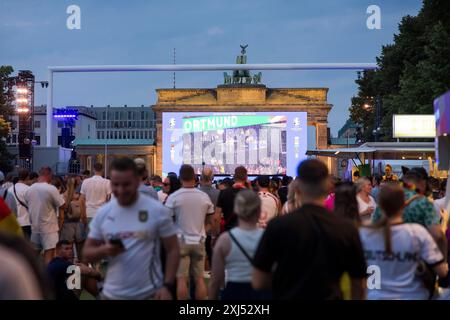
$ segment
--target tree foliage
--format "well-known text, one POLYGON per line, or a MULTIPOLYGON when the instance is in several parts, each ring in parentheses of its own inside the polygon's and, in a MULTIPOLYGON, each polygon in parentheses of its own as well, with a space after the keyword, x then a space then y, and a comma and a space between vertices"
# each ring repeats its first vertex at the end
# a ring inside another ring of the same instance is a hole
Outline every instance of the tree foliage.
POLYGON ((11 161, 14 157, 7 151, 6 144, 6 139, 10 133, 11 127, 10 129, 11 116, 13 115, 14 111, 12 104, 14 98, 14 94, 12 88, 9 78, 13 71, 13 68, 10 66, 0 66, 0 170, 5 173, 11 171, 13 168, 12 161, 11 161))
POLYGON ((358 85, 358 94, 351 99, 350 116, 355 123, 361 124, 364 129, 364 138, 371 141, 374 124, 375 107, 363 108, 364 104, 374 105, 373 97, 379 95, 382 100, 382 130, 383 140, 392 140, 392 114, 433 114, 433 100, 437 97, 450 89, 450 0, 424 0, 422 8, 417 16, 404 16, 399 25, 399 33, 395 35, 393 44, 383 45, 381 55, 377 58, 378 70, 363 72, 356 81, 358 85))

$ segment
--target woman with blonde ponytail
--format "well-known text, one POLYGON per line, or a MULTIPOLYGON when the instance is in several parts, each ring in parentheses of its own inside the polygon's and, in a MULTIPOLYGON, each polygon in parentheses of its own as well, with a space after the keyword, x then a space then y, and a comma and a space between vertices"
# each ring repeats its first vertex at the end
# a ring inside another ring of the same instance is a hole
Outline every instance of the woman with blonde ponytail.
POLYGON ((63 224, 60 233, 60 240, 66 240, 75 244, 78 258, 82 257, 81 256, 81 251, 85 238, 85 225, 81 222, 82 214, 80 199, 80 194, 76 191, 78 186, 75 177, 70 177, 67 181, 67 188, 64 196, 66 203, 63 218, 63 224))
POLYGON ((423 281, 417 274, 417 269, 425 263, 440 277, 446 277, 448 270, 444 257, 429 233, 423 226, 415 223, 403 223, 402 214, 406 203, 403 189, 399 184, 389 183, 382 187, 379 194, 379 204, 382 216, 375 225, 360 227, 360 235, 368 266, 373 272, 368 280, 368 299, 397 299, 420 300, 429 298, 429 291, 425 286, 423 281))

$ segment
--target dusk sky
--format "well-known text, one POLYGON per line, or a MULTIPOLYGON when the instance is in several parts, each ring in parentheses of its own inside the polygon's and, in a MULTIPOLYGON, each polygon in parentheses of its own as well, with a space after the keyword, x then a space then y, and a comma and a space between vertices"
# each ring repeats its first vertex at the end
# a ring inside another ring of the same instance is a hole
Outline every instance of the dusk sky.
MULTIPOLYGON (((176 59, 178 64, 211 63, 234 63, 240 44, 248 44, 248 63, 364 62, 374 62, 381 50, 381 46, 392 42, 394 33, 398 33, 398 24, 403 16, 417 14, 421 6, 421 0, 384 1, 349 0, 281 1, 251 0, 156 1, 132 0, 126 1, 52 0, 29 1, 17 0, 0 0, 0 65, 13 65, 14 70, 28 69, 33 71, 37 80, 47 80, 47 66, 69 65, 124 64, 172 64, 174 47, 177 52, 176 59), (366 25, 367 16, 366 9, 371 3, 381 7, 381 30, 369 30, 366 25), (66 8, 73 3, 81 8, 81 30, 69 30, 66 26, 67 17, 66 8)), ((55 74, 54 107, 71 105, 118 106, 135 106, 155 104, 155 88, 172 88, 173 73, 160 72, 156 73, 109 73, 55 74)), ((328 116, 333 136, 346 121, 351 97, 356 94, 356 71, 264 71, 262 82, 269 87, 329 87, 328 101, 335 106, 328 116)), ((176 88, 213 88, 224 82, 222 72, 177 72, 176 88)), ((36 105, 46 104, 46 90, 36 86, 36 105)))

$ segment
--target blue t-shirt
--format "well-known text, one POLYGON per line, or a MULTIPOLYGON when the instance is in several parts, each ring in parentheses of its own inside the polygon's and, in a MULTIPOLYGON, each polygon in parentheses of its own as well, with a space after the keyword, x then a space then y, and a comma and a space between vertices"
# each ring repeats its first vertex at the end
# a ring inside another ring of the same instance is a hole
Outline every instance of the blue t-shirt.
POLYGON ((78 298, 72 290, 69 290, 66 283, 67 279, 71 274, 67 272, 68 268, 74 264, 69 261, 63 259, 59 257, 54 257, 50 262, 47 267, 47 273, 52 283, 54 290, 55 290, 56 300, 78 300, 78 298))

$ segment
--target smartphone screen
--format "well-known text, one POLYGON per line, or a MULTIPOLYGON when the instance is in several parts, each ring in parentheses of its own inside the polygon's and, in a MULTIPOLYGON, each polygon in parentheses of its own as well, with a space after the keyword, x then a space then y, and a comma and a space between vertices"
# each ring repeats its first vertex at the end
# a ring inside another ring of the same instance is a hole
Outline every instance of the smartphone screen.
POLYGON ((110 239, 109 242, 114 245, 117 246, 122 247, 123 249, 124 245, 121 239, 117 238, 112 238, 114 239, 110 239))

